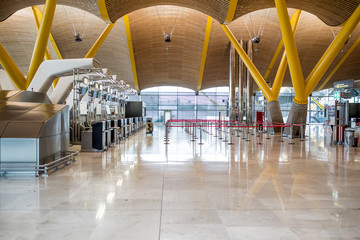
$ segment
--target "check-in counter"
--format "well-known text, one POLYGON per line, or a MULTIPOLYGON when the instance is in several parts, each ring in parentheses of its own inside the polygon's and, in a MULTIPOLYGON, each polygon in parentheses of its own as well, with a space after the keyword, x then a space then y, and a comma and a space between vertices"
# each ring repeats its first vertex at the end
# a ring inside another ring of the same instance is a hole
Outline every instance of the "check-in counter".
POLYGON ((118 121, 116 120, 111 120, 111 126, 110 124, 111 132, 111 143, 115 144, 119 142, 119 132, 118 121))
POLYGON ((118 120, 119 134, 119 139, 122 140, 125 138, 125 119, 120 119, 118 120))

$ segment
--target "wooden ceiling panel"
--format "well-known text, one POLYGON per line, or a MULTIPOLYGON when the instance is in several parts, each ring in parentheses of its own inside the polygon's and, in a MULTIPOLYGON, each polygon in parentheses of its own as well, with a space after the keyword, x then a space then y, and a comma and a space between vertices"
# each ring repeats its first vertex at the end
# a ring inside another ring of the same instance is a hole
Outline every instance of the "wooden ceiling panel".
MULTIPOLYGON (((95 42, 107 25, 102 20, 95 16, 84 11, 71 7, 59 6, 56 11, 52 27, 52 33, 64 58, 83 58, 95 42), (82 42, 76 42, 74 36, 74 30, 84 36, 82 42)), ((123 80, 132 86, 134 86, 133 78, 125 30, 123 19, 119 19, 98 51, 94 58, 98 60, 101 63, 102 67, 109 68, 118 79, 123 80)))
MULTIPOLYGON (((17 11, 21 9, 26 8, 31 6, 40 5, 45 3, 45 0, 1 0, 0 3, 0 21, 2 21, 6 19, 17 11)), ((101 18, 101 16, 97 2, 97 0, 58 0, 57 3, 59 5, 65 5, 77 8, 84 10, 101 18)))
POLYGON ((170 86, 180 86, 192 89, 196 89, 200 67, 207 17, 203 14, 196 11, 180 7, 170 6, 161 6, 157 7, 152 7, 133 12, 129 16, 138 78, 140 89, 146 88, 150 86, 159 86, 164 83, 170 86), (169 34, 174 29, 170 43, 166 43, 164 39, 164 33, 169 34))
MULTIPOLYGON (((140 89, 156 86, 168 85, 185 87, 195 90, 197 86, 207 20, 207 16, 195 10, 174 6, 159 6, 139 10, 130 14, 130 21, 136 65, 140 89), (176 22, 171 43, 164 43, 163 31, 170 34, 176 18, 176 22)), ((106 25, 102 20, 95 16, 79 9, 62 6, 58 6, 55 15, 52 31, 54 37, 64 58, 83 58, 90 48, 104 29, 106 25), (85 32, 82 43, 74 42, 74 28, 82 34, 85 32)), ((263 76, 282 36, 277 18, 276 10, 272 8, 254 12, 239 18, 230 24, 230 28, 238 39, 247 40, 262 32, 261 42, 255 45, 254 62, 263 76)), ((34 45, 37 35, 31 9, 27 8, 17 12, 11 17, 0 23, 0 41, 4 46, 24 74, 27 74, 34 45)), ((312 14, 303 12, 300 18, 296 38, 295 38, 305 78, 308 75, 334 38, 341 28, 328 26, 312 14)), ((212 27, 203 80, 202 89, 218 86, 227 86, 229 75, 229 41, 219 24, 214 18, 212 27)), ((133 78, 123 20, 120 18, 95 57, 103 66, 111 69, 113 73, 133 86, 133 78)), ((325 87, 332 87, 332 82, 351 78, 360 79, 360 72, 358 67, 360 64, 359 45, 325 87)), ((344 51, 338 55, 321 81, 325 79, 355 41, 360 35, 359 25, 344 46, 344 51)), ((280 55, 268 79, 271 85, 279 63, 280 55)), ((292 86, 289 71, 286 72, 284 86, 292 86)), ((290 15, 295 12, 292 8, 290 15)))
POLYGON ((31 8, 27 8, 19 11, 11 17, 4 21, 0 23, 0 41, 14 61, 24 75, 27 75, 37 34, 37 30, 35 24, 33 14, 31 8))
MULTIPOLYGON (((114 22, 125 15, 137 10, 148 7, 162 5, 173 5, 185 7, 200 11, 207 15, 211 16, 222 24, 225 20, 228 12, 230 0, 215 0, 211 1, 205 0, 104 0, 110 19, 114 22)), ((312 0, 287 0, 287 6, 290 8, 295 8, 307 11, 317 16, 327 24, 332 26, 339 25, 347 19, 359 4, 360 0, 320 0, 316 1, 312 0)), ((43 4, 46 0, 2 0, 0 3, 0 21, 4 20, 18 10, 35 5, 43 4)), ((270 8, 274 7, 274 0, 239 0, 235 11, 234 20, 250 12, 262 9, 270 8)), ((91 13, 101 18, 101 15, 98 6, 97 0, 59 0, 57 4, 62 4, 82 9, 91 13)))

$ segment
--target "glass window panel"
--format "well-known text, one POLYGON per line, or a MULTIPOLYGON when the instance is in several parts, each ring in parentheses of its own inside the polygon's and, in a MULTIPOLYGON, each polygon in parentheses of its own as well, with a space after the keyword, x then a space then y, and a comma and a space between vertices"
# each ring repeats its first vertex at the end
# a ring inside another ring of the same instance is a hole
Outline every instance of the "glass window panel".
POLYGON ((186 96, 180 95, 178 97, 178 104, 181 105, 195 105, 195 95, 190 95, 186 96))
POLYGON ((147 111, 156 111, 160 108, 156 105, 152 105, 154 106, 148 105, 146 107, 147 111))
POLYGON ((177 105, 177 95, 170 96, 166 95, 168 96, 159 96, 159 105, 177 105))
POLYGON ((143 95, 141 99, 142 99, 142 101, 146 103, 146 106, 153 105, 159 105, 159 99, 158 95, 153 95, 145 96, 143 95))
POLYGON ((159 111, 147 111, 147 117, 151 117, 154 123, 155 122, 159 122, 159 111))
POLYGON ((216 104, 216 97, 212 96, 201 96, 199 95, 197 99, 198 106, 199 105, 212 105, 216 104))
POLYGON ((178 105, 178 110, 195 110, 195 105, 178 105))
POLYGON ((164 105, 160 105, 159 108, 159 110, 177 110, 177 106, 170 106, 164 105))
POLYGON ((178 119, 195 119, 196 117, 196 112, 194 111, 178 111, 178 119))

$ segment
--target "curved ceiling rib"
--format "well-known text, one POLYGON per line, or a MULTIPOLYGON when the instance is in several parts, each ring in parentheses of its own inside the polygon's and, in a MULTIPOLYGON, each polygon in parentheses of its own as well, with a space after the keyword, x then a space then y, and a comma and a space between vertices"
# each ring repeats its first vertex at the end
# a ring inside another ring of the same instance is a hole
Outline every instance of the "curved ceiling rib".
MULTIPOLYGON (((91 13, 101 18, 102 15, 99 9, 98 1, 101 1, 102 5, 105 4, 109 18, 113 22, 127 14, 143 8, 160 5, 174 5, 194 9, 212 17, 220 23, 224 23, 226 19, 230 3, 230 0, 216 0, 212 1, 204 0, 59 0, 58 4, 66 5, 82 9, 91 13)), ((316 1, 310 0, 288 0, 286 5, 290 8, 302 9, 315 15, 328 25, 334 26, 342 24, 352 13, 359 4, 360 0, 320 0, 316 1)), ((3 21, 18 10, 29 6, 43 4, 45 0, 2 0, 0 4, 0 21, 3 21)), ((274 7, 274 0, 238 0, 237 6, 235 11, 234 20, 250 12, 262 9, 274 7)))

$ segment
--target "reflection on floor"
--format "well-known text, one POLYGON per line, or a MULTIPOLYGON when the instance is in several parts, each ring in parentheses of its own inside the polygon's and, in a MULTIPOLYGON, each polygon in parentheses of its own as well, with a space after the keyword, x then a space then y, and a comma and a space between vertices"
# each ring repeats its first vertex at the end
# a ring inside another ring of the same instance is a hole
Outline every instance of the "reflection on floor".
POLYGON ((324 133, 321 126, 314 127, 309 134, 311 138, 303 142, 294 138, 294 145, 290 145, 288 138, 281 144, 279 136, 262 136, 250 135, 250 142, 233 135, 234 145, 229 145, 216 137, 204 132, 202 136, 203 145, 190 141, 192 137, 181 128, 170 129, 170 145, 164 145, 164 127, 156 126, 153 137, 145 135, 144 129, 104 153, 80 153, 75 163, 52 174, 47 178, 27 179, 0 179, 0 239, 182 239, 222 239, 360 239, 360 165, 359 148, 326 145, 328 133, 324 133))

